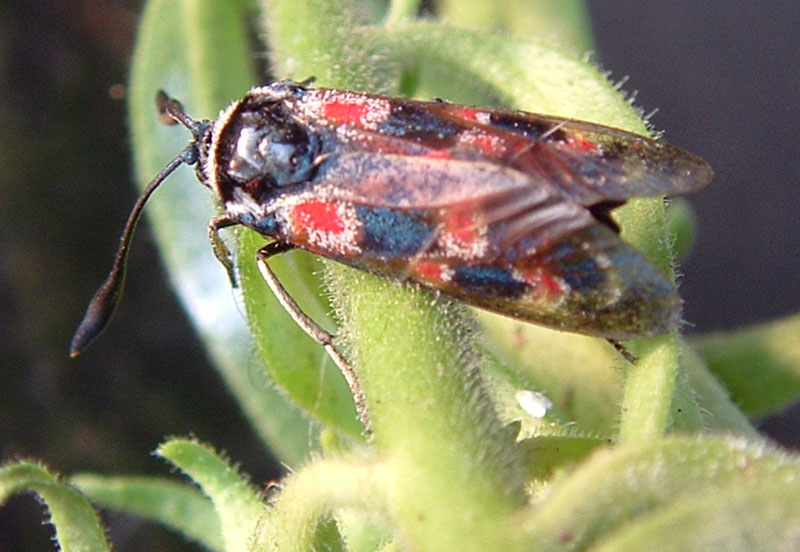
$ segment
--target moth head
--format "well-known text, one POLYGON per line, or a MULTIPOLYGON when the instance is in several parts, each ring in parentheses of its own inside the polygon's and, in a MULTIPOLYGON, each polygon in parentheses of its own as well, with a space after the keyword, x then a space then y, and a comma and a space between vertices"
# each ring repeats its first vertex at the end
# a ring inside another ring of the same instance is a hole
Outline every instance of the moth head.
POLYGON ((281 188, 306 181, 312 177, 320 147, 318 138, 287 109, 284 96, 278 95, 269 86, 261 89, 255 89, 220 115, 216 123, 212 134, 206 178, 216 190, 224 204, 246 193, 253 201, 262 202, 279 193, 281 188))

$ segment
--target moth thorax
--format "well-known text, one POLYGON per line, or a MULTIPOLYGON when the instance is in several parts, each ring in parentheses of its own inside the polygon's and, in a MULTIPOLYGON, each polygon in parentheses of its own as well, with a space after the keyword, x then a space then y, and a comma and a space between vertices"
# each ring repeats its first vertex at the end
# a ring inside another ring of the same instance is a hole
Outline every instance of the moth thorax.
POLYGON ((227 142, 225 149, 229 152, 229 157, 222 166, 229 178, 242 183, 258 181, 277 186, 281 186, 306 180, 310 177, 317 152, 317 140, 314 135, 295 122, 283 117, 281 112, 272 105, 273 109, 262 107, 240 112, 230 125, 223 139, 227 142))

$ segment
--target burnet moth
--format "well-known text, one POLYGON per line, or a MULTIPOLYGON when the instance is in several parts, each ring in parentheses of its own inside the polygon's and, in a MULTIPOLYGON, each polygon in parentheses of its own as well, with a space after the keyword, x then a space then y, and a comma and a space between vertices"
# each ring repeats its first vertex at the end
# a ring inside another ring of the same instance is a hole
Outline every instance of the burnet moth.
POLYGON ((683 194, 706 185, 713 173, 703 160, 668 144, 598 124, 514 111, 475 108, 441 101, 421 101, 306 86, 302 83, 284 81, 253 89, 211 121, 192 121, 177 102, 160 92, 156 101, 163 116, 188 128, 194 140, 158 174, 141 195, 129 217, 111 274, 95 295, 70 345, 73 357, 83 351, 104 328, 120 298, 128 248, 137 219, 153 190, 180 164, 195 165, 199 181, 214 192, 225 212, 208 223, 214 253, 233 277, 230 254, 217 232, 233 225, 246 226, 273 240, 258 252, 259 268, 273 291, 298 324, 331 355, 357 393, 356 378, 333 344, 333 337, 301 312, 265 262, 272 256, 297 248, 397 281, 415 283, 480 308, 560 330, 606 338, 611 342, 666 333, 677 325, 681 315, 681 301, 674 286, 644 256, 622 240, 610 212, 630 198, 683 194))

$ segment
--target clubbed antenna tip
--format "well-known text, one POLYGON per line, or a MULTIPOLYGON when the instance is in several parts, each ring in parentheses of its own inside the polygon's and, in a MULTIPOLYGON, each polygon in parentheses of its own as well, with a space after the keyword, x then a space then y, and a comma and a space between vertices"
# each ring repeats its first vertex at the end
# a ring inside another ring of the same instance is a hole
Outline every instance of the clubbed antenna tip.
MULTIPOLYGON (((153 179, 139 197, 129 216, 124 229, 111 271, 105 281, 95 293, 82 320, 73 336, 70 346, 70 356, 75 357, 86 349, 105 329, 122 297, 129 249, 136 225, 147 201, 158 186, 181 164, 193 164, 197 158, 197 145, 195 140, 168 163, 153 179)), ((170 124, 180 123, 188 128, 196 140, 205 130, 207 123, 195 121, 186 115, 180 103, 166 95, 162 90, 156 94, 156 102, 162 122, 170 124)))

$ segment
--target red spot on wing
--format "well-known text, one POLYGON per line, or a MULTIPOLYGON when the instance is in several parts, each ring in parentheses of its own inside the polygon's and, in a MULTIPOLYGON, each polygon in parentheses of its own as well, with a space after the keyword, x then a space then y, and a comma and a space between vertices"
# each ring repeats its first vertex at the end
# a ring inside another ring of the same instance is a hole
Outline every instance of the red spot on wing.
POLYGON ((459 210, 454 210, 447 213, 444 220, 445 228, 445 232, 450 235, 453 239, 461 244, 466 245, 472 244, 480 237, 478 225, 476 223, 473 214, 467 211, 459 210))
POLYGON ((364 102, 333 101, 322 104, 322 113, 324 118, 332 120, 334 122, 348 124, 357 124, 363 121, 369 111, 369 107, 364 102))
POLYGON ((537 270, 533 272, 526 272, 522 274, 522 278, 531 286, 537 299, 542 299, 551 301, 556 300, 563 295, 564 289, 560 281, 550 274, 541 270, 537 270))
POLYGON ((568 138, 567 143, 572 149, 577 150, 583 152, 593 152, 597 150, 597 145, 592 141, 586 139, 579 135, 575 135, 568 138))
POLYGON ((478 120, 481 111, 473 108, 460 107, 452 106, 449 110, 452 115, 459 118, 473 122, 478 120))
POLYGON ((441 264, 423 261, 420 261, 414 265, 413 269, 414 273, 422 279, 431 282, 441 283, 444 279, 444 269, 441 264))
POLYGON ((462 135, 461 141, 464 143, 469 145, 482 152, 495 153, 502 145, 497 136, 487 134, 480 132, 471 132, 462 135))
POLYGON ((297 225, 309 232, 322 232, 332 234, 338 234, 345 230, 345 224, 338 212, 336 204, 322 201, 311 201, 296 205, 292 211, 293 219, 297 225))

